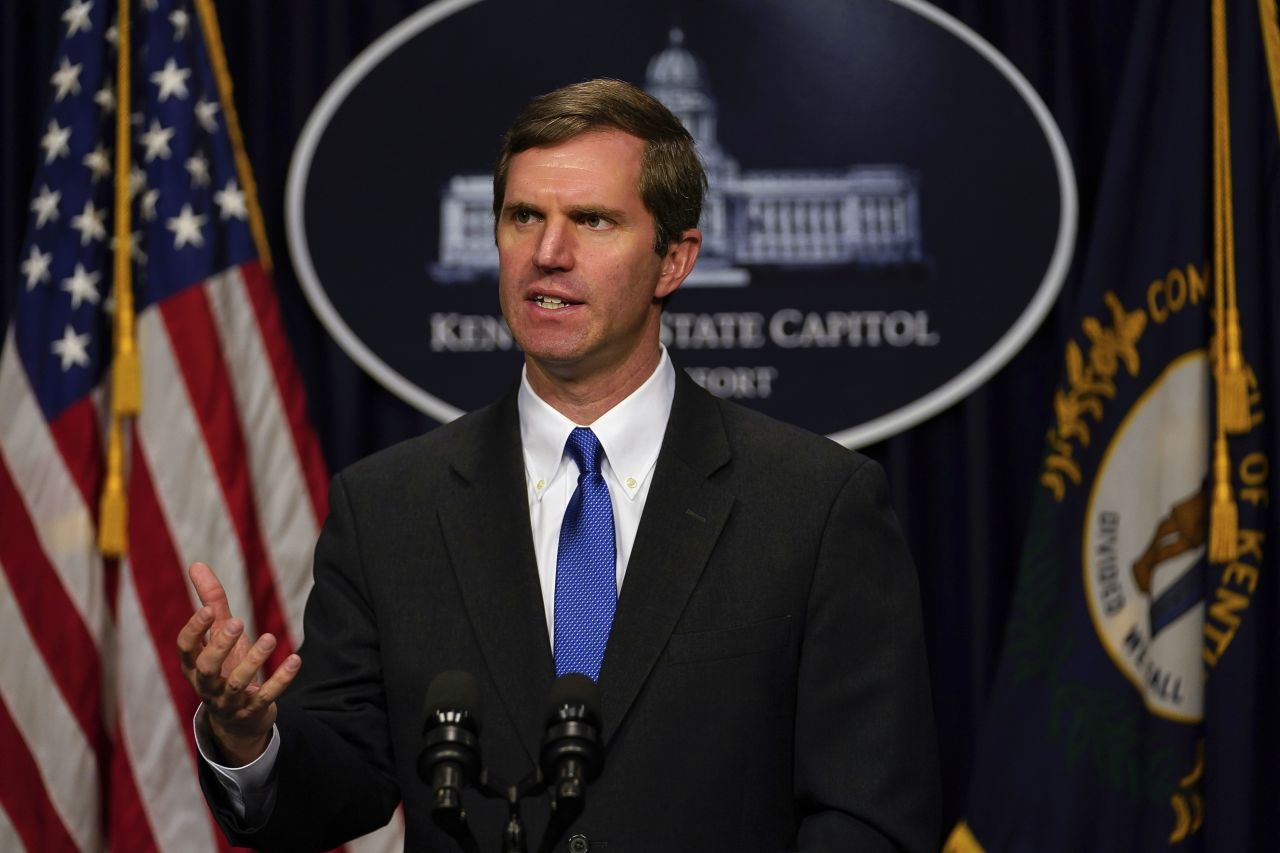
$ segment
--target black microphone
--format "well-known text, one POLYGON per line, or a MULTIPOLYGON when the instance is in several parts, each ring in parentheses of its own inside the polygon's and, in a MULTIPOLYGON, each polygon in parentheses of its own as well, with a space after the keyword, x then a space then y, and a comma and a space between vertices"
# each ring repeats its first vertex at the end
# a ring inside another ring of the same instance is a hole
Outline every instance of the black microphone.
POLYGON ((426 721, 417 765, 418 775, 432 792, 433 816, 438 820, 461 821, 465 819, 462 809, 462 791, 476 779, 480 766, 479 731, 480 727, 481 695, 477 680, 469 673, 457 670, 441 672, 430 682, 425 701, 426 721))
POLYGON ((540 752, 540 765, 552 795, 553 808, 580 811, 585 802, 585 787, 599 775, 603 764, 603 750, 600 731, 600 700, 597 686, 589 677, 575 672, 557 678, 550 691, 547 724, 540 752))

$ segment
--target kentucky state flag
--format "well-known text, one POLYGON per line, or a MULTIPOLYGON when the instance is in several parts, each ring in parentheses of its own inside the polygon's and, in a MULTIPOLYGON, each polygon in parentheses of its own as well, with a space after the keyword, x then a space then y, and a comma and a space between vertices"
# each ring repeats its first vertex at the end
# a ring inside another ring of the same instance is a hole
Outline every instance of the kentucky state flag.
POLYGON ((1272 850, 1280 833, 1280 704, 1279 534, 1272 502, 1279 398, 1276 344, 1280 320, 1280 53, 1275 0, 1213 0, 1224 26, 1212 26, 1211 3, 1146 0, 1139 7, 1075 312, 1080 322, 1064 347, 1064 367, 998 673, 980 739, 965 818, 947 842, 947 851, 1272 850), (1218 367, 1234 365, 1238 381, 1234 423, 1222 417, 1231 387, 1218 367), (1215 61, 1226 76, 1215 100, 1215 61))

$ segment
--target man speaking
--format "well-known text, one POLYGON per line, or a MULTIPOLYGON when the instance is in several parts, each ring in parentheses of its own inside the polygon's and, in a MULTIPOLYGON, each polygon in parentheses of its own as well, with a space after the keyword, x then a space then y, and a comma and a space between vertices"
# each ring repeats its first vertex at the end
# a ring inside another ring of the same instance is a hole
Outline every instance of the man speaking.
MULTIPOLYGON (((233 843, 268 849, 325 850, 383 825, 403 799, 409 851, 459 849, 431 820, 429 792, 416 773, 427 686, 441 671, 462 670, 478 678, 484 712, 481 742, 484 765, 501 778, 519 779, 537 763, 549 688, 558 674, 581 672, 598 682, 605 765, 568 833, 577 852, 936 850, 939 840, 937 758, 915 574, 876 464, 829 441, 710 396, 674 367, 658 340, 662 306, 691 272, 701 248, 697 226, 707 181, 688 132, 661 103, 627 83, 597 79, 558 90, 530 102, 505 136, 493 179, 501 309, 526 358, 521 383, 496 404, 373 456, 337 475, 315 558, 315 584, 306 609, 304 646, 264 681, 256 679, 276 640, 245 638, 210 568, 195 564, 190 575, 203 604, 177 638, 184 669, 204 704, 196 719, 202 778, 212 809, 233 843)), ((497 850, 506 806, 471 794, 465 808, 482 850, 497 850)), ((547 807, 525 807, 534 840, 545 826, 547 807)))

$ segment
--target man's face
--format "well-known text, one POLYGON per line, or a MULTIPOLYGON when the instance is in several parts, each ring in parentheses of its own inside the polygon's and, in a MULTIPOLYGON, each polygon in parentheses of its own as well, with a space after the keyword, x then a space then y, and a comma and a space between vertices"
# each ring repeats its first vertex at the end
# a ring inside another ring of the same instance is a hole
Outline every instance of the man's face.
POLYGON ((656 360, 661 299, 677 289, 697 255, 697 231, 692 231, 662 258, 654 252, 655 225, 638 192, 644 141, 616 129, 584 133, 554 146, 529 149, 511 157, 497 235, 500 265, 500 299, 504 316, 531 367, 561 379, 582 380, 622 376, 656 360))

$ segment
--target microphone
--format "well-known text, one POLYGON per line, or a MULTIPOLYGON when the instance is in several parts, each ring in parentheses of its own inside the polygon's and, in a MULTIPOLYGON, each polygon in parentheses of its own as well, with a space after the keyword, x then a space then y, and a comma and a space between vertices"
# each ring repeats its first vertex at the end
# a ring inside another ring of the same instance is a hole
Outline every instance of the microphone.
POLYGON ((553 808, 559 810, 567 807, 576 813, 584 806, 586 785, 599 775, 603 764, 603 750, 600 732, 600 701, 597 685, 587 675, 568 673, 557 679, 550 690, 547 723, 540 753, 540 766, 552 794, 553 808))
POLYGON ((480 765, 479 731, 480 727, 481 694, 476 678, 465 671, 452 670, 440 673, 431 682, 426 693, 424 734, 417 764, 418 775, 432 792, 433 814, 437 821, 459 822, 466 819, 462 809, 462 791, 476 779, 480 765))

